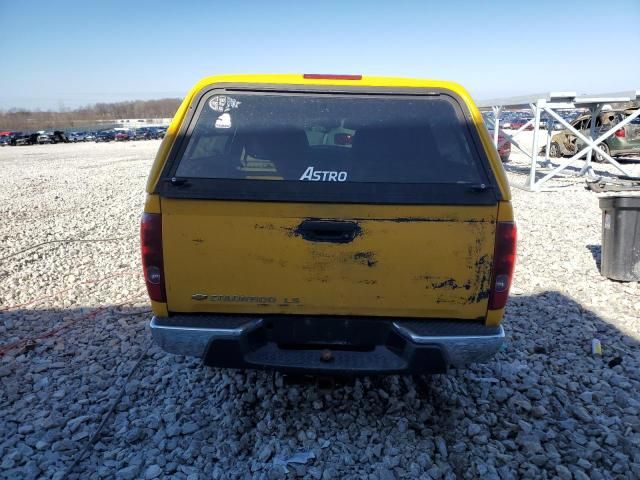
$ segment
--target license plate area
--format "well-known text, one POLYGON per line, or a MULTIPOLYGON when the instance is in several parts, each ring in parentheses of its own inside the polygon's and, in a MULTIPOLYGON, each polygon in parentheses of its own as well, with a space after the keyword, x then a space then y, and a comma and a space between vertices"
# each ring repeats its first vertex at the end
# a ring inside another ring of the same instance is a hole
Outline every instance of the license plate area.
POLYGON ((296 349, 315 350, 327 349, 361 351, 370 351, 377 345, 385 344, 388 339, 391 327, 391 323, 382 319, 378 322, 370 319, 361 319, 350 317, 341 318, 316 316, 312 317, 293 318, 265 318, 263 331, 267 341, 275 343, 282 349, 296 349))

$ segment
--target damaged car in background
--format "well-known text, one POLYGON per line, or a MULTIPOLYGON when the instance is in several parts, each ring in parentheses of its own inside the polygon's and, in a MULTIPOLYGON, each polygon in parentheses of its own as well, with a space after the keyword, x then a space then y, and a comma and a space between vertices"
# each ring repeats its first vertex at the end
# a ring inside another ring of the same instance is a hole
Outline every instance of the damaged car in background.
MULTIPOLYGON (((631 122, 617 130, 614 134, 605 139, 599 146, 604 152, 611 156, 640 155, 640 118, 635 118, 631 122)), ((573 156, 586 146, 585 142, 567 128, 552 136, 549 151, 549 157, 573 156)), ((608 110, 600 113, 596 118, 594 133, 594 138, 596 138, 633 113, 637 109, 628 109, 626 110, 608 110)), ((592 114, 584 114, 572 121, 571 125, 588 139, 591 134, 592 114)), ((606 160, 599 152, 595 151, 592 160, 596 162, 602 162, 606 160)))

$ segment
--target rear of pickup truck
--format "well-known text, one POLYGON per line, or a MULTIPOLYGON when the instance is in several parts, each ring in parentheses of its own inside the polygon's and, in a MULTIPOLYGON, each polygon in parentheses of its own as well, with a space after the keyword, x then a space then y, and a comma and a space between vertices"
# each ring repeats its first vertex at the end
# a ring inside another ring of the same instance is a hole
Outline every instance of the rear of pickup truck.
POLYGON ((310 373, 382 374, 387 373, 442 373, 449 367, 488 360, 501 346, 505 333, 500 325, 515 263, 516 232, 507 182, 498 156, 469 95, 460 86, 447 82, 352 76, 255 75, 206 78, 193 88, 178 111, 161 146, 149 178, 141 231, 143 267, 154 314, 150 324, 155 341, 168 352, 200 357, 206 365, 233 368, 259 368, 310 373))

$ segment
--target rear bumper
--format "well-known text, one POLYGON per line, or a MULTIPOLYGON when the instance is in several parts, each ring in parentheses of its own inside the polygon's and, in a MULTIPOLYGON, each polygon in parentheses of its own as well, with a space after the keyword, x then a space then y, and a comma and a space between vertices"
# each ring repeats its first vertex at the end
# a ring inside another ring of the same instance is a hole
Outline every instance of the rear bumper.
POLYGON ((201 358, 206 365, 218 367, 268 369, 305 373, 348 374, 443 373, 450 367, 489 360, 500 348, 504 340, 503 327, 489 328, 477 322, 403 319, 391 320, 376 318, 344 317, 267 316, 263 317, 210 315, 179 315, 170 317, 153 317, 150 324, 154 341, 167 352, 201 358))

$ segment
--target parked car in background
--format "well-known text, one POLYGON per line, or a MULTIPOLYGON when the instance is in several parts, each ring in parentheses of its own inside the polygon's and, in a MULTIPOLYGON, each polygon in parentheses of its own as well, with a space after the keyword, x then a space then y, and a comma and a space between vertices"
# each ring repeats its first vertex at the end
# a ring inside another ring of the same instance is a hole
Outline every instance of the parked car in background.
POLYGON ((143 127, 135 129, 131 132, 132 138, 132 139, 137 140, 148 140, 154 138, 155 138, 155 132, 149 127, 143 127))
POLYGON ((114 136, 115 141, 127 141, 131 139, 130 133, 127 131, 117 131, 115 134, 115 138, 114 136))
POLYGON ((85 137, 85 141, 95 141, 96 135, 96 133, 94 132, 86 132, 85 137))
MULTIPOLYGON (((539 128, 542 130, 547 129, 548 121, 547 117, 542 115, 539 121, 539 128)), ((532 126, 535 126, 535 123, 532 123, 532 126)))
MULTIPOLYGON (((636 118, 631 122, 618 130, 612 135, 605 139, 599 146, 604 152, 611 156, 626 155, 640 155, 640 118, 636 118)), ((587 145, 570 130, 566 129, 552 136, 549 152, 550 157, 572 156, 587 145)), ((627 110, 610 110, 600 113, 596 118, 594 139, 631 114, 635 109, 627 110)), ((583 114, 570 123, 574 128, 588 138, 591 133, 591 114, 583 114)), ((592 160, 596 162, 604 162, 605 158, 595 151, 592 160)))
POLYGON ((51 144, 55 143, 53 139, 53 132, 43 132, 38 134, 37 139, 37 143, 40 144, 51 144))
POLYGON ((165 133, 166 129, 162 127, 142 127, 133 131, 135 140, 145 140, 158 139, 163 138, 165 133))
MULTIPOLYGON (((562 130, 564 127, 557 121, 548 115, 542 115, 540 119, 540 123, 539 128, 542 130, 562 130)), ((528 131, 534 128, 534 124, 532 122, 531 128, 527 128, 528 131)))
MULTIPOLYGON (((519 129, 527 123, 530 119, 531 118, 516 118, 510 122, 510 128, 514 130, 518 130, 519 129)), ((524 130, 532 130, 533 128, 533 124, 531 124, 524 130)))
POLYGON ((70 132, 68 136, 69 141, 74 143, 87 141, 86 140, 86 133, 84 132, 70 132))
POLYGON ((68 143, 69 139, 63 131, 56 130, 52 132, 51 131, 45 132, 38 132, 37 143, 41 144, 48 143, 68 143))
POLYGON ((164 137, 164 130, 161 129, 157 127, 150 127, 150 131, 152 135, 152 139, 159 139, 164 137))
POLYGON ((0 146, 10 146, 8 145, 15 146, 16 144, 16 138, 22 135, 22 132, 12 131, 4 131, 0 133, 0 146))
POLYGON ((107 142, 114 141, 116 135, 114 131, 108 130, 104 130, 106 131, 101 131, 97 133, 95 137, 95 141, 96 143, 103 142, 107 142))
POLYGON ((24 135, 19 135, 15 137, 13 145, 18 146, 20 146, 33 145, 37 143, 37 140, 38 134, 22 134, 24 135))

